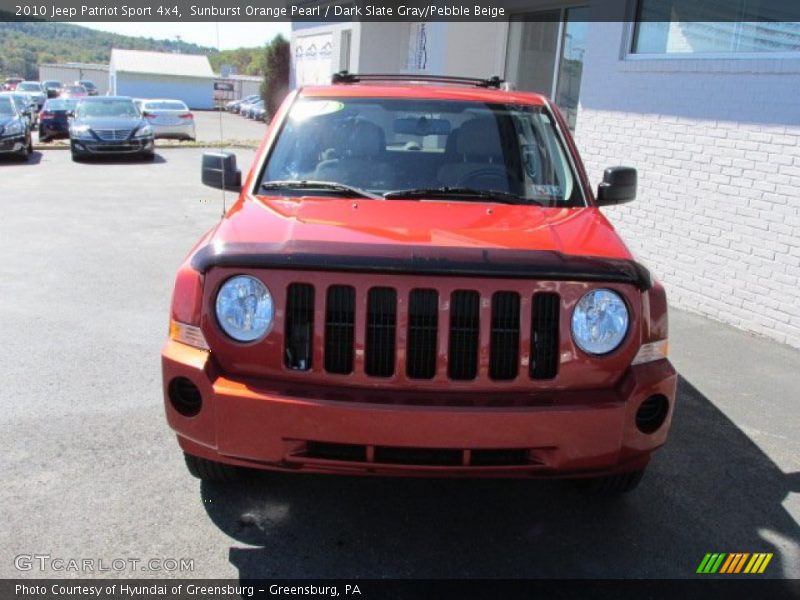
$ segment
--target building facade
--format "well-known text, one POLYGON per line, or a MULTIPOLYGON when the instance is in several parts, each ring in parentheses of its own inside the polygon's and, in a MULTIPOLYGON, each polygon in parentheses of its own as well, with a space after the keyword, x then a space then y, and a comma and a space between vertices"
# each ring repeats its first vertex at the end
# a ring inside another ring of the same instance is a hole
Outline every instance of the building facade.
POLYGON ((190 109, 214 109, 214 75, 207 57, 203 55, 197 55, 112 49, 109 67, 109 88, 111 94, 143 98, 165 98, 182 100, 190 109))
POLYGON ((599 182, 605 167, 624 163, 639 169, 639 196, 634 203, 604 210, 626 238, 633 252, 666 284, 671 304, 800 348, 800 130, 800 22, 699 22, 690 14, 681 22, 683 0, 596 0, 574 3, 530 0, 513 12, 509 23, 389 23, 305 24, 294 29, 292 37, 293 76, 296 86, 322 82, 334 71, 424 73, 486 77, 497 73, 521 89, 546 93, 561 107, 573 129, 592 182, 599 182), (653 15, 666 10, 671 22, 653 20, 653 15), (318 48, 330 44, 324 60, 318 59, 318 48))

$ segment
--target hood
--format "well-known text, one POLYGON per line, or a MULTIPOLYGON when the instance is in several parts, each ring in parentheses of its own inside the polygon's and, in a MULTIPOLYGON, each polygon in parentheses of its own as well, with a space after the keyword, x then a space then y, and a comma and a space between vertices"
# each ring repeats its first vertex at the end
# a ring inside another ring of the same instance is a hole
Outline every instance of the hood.
POLYGON ((145 124, 141 118, 137 117, 83 117, 85 118, 74 119, 72 124, 77 126, 86 125, 93 129, 135 129, 145 124))
POLYGON ((292 198, 270 196, 240 200, 219 224, 211 240, 214 246, 268 244, 273 247, 306 242, 316 245, 330 243, 371 246, 393 246, 555 252, 569 256, 598 257, 631 260, 632 255, 607 219, 595 208, 548 208, 471 202, 340 199, 306 197, 292 198))

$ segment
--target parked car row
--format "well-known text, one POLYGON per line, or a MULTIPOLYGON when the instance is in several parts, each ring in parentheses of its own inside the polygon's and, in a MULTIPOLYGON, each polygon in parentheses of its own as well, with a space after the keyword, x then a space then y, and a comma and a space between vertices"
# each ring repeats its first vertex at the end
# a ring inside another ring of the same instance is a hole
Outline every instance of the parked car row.
POLYGON ((266 107, 263 99, 258 95, 251 95, 244 98, 230 102, 225 105, 227 111, 237 113, 247 118, 264 121, 268 120, 266 107))
POLYGON ((31 131, 38 127, 39 142, 45 143, 58 139, 69 139, 73 161, 79 161, 87 157, 114 154, 139 156, 146 159, 154 158, 154 139, 196 140, 194 116, 184 101, 170 99, 138 99, 111 96, 93 97, 68 88, 81 86, 62 86, 60 96, 45 100, 39 112, 37 102, 26 92, 0 92, 3 108, 0 132, 0 152, 13 154, 26 159, 32 150, 31 131), (22 134, 18 132, 18 122, 22 124, 22 134))

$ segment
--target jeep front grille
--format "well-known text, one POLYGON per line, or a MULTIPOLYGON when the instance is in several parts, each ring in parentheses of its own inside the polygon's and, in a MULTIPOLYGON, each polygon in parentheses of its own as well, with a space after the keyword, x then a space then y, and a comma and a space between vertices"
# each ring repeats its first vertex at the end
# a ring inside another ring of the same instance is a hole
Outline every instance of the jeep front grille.
POLYGON ((324 306, 319 306, 314 286, 308 283, 291 283, 286 289, 284 327, 284 366, 295 371, 320 371, 314 364, 314 314, 323 311, 317 324, 325 334, 317 355, 324 372, 341 375, 354 374, 357 355, 361 357, 359 369, 368 377, 391 378, 401 375, 410 380, 432 380, 438 376, 453 381, 470 382, 478 377, 482 358, 488 363, 483 372, 492 382, 517 381, 522 374, 532 379, 549 379, 555 377, 558 371, 560 299, 557 293, 540 291, 524 297, 519 292, 499 290, 487 295, 475 290, 440 291, 432 288, 406 288, 401 295, 396 288, 386 286, 356 287, 345 285, 330 285, 323 291, 324 306), (362 340, 361 350, 357 350, 358 340, 362 340))

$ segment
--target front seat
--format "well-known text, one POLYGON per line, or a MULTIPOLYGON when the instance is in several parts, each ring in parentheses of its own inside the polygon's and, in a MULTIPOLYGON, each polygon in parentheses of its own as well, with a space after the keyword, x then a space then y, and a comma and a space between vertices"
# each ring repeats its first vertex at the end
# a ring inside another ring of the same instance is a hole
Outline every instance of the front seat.
POLYGON ((386 145, 384 129, 373 123, 362 119, 357 119, 347 126, 341 128, 333 142, 337 150, 335 158, 321 161, 314 172, 313 179, 323 181, 331 181, 368 189, 386 189, 391 172, 386 162, 386 145))
POLYGON ((444 185, 450 187, 466 185, 501 191, 509 191, 509 183, 497 121, 491 118, 477 118, 466 122, 457 130, 451 133, 451 137, 457 134, 452 148, 447 153, 449 162, 442 165, 438 171, 438 179, 444 185), (484 180, 486 185, 473 182, 470 178, 484 180))

